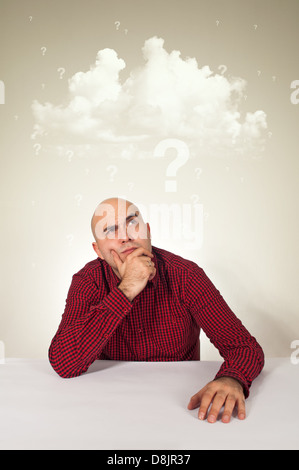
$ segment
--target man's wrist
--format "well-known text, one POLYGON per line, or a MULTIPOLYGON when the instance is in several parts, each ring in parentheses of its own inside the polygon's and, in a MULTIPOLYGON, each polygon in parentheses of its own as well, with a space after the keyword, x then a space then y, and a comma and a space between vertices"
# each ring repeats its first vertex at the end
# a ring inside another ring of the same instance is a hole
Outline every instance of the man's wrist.
POLYGON ((132 292, 132 291, 129 287, 125 285, 122 282, 117 286, 120 291, 125 295, 130 302, 132 302, 135 297, 135 296, 132 292))
POLYGON ((233 380, 236 384, 238 384, 245 394, 245 387, 242 381, 237 378, 229 375, 222 375, 224 376, 219 376, 214 379, 214 380, 229 379, 233 380))

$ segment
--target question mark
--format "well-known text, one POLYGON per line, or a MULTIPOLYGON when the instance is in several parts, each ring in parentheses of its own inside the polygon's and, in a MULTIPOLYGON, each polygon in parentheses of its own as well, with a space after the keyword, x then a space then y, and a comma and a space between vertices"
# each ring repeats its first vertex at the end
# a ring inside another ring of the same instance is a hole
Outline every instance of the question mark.
POLYGON ((58 68, 57 71, 60 72, 60 79, 62 79, 65 72, 65 69, 61 67, 62 68, 58 68))
POLYGON ((114 165, 109 165, 106 169, 110 174, 110 181, 112 182, 115 175, 117 171, 117 167, 114 165))
POLYGON ((43 57, 45 55, 47 48, 45 47, 41 47, 43 57))
POLYGON ((72 242, 73 242, 74 236, 73 234, 70 234, 65 237, 67 238, 69 242, 69 246, 71 246, 72 242))
POLYGON ((41 148, 41 145, 39 143, 35 143, 33 146, 35 150, 35 153, 37 156, 41 148))
POLYGON ((227 66, 225 65, 221 65, 217 68, 221 71, 222 76, 227 70, 227 66))
POLYGON ((114 24, 116 25, 116 29, 119 30, 120 24, 119 20, 118 22, 117 20, 114 24))
POLYGON ((75 153, 71 150, 68 150, 66 153, 67 158, 68 156, 69 163, 70 163, 72 158, 74 154, 75 153))
POLYGON ((32 21, 33 17, 31 16, 29 16, 30 23, 32 21))
MULTIPOLYGON (((169 164, 166 172, 166 176, 172 177, 176 177, 176 174, 179 168, 183 166, 188 160, 190 155, 188 146, 183 141, 176 139, 164 139, 157 144, 154 150, 154 157, 164 157, 167 149, 172 148, 176 149, 177 153, 177 157, 169 164)), ((177 185, 176 181, 165 181, 165 192, 177 192, 177 185)))
POLYGON ((75 197, 75 198, 77 201, 77 203, 78 207, 79 207, 83 197, 82 196, 81 194, 77 194, 75 197))
POLYGON ((255 30, 257 29, 258 25, 255 24, 254 26, 255 30))
POLYGON ((220 22, 218 21, 220 20, 216 20, 217 27, 218 27, 220 22))
POLYGON ((197 178, 198 179, 199 179, 202 172, 202 169, 200 168, 196 168, 195 171, 197 178))

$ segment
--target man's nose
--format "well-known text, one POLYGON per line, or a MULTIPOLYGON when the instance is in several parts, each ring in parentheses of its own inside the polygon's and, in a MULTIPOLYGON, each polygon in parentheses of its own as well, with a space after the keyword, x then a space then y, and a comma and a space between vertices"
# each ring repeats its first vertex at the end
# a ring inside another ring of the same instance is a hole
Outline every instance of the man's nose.
POLYGON ((118 235, 119 240, 120 240, 124 243, 131 239, 129 232, 127 228, 128 227, 122 227, 124 228, 119 228, 118 235))

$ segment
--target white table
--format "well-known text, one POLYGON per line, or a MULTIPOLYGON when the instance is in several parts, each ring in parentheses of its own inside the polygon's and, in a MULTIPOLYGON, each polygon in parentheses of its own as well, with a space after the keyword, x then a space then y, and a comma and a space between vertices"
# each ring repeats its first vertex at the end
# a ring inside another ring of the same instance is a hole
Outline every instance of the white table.
POLYGON ((264 370, 252 385, 250 396, 247 400, 247 418, 243 422, 234 417, 228 425, 218 421, 213 424, 197 419, 197 410, 188 411, 187 405, 191 396, 213 378, 220 366, 220 362, 204 362, 200 361, 161 363, 98 361, 92 365, 87 373, 77 378, 62 379, 52 370, 47 360, 30 360, 8 359, 0 367, 0 449, 34 449, 104 449, 108 450, 149 449, 188 450, 197 449, 299 449, 299 365, 292 364, 288 358, 267 359, 264 370))

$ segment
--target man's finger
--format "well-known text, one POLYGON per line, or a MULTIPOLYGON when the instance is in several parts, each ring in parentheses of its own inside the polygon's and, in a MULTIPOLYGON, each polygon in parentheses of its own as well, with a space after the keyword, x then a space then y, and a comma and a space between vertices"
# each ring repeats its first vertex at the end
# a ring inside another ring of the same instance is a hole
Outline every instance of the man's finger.
POLYGON ((149 277, 149 281, 153 279, 155 277, 156 273, 156 268, 153 268, 152 273, 149 277))
POLYGON ((226 399, 224 409, 222 416, 222 422, 227 423, 230 421, 233 411, 236 405, 236 400, 234 396, 228 395, 228 396, 226 399))
POLYGON ((188 406, 186 407, 190 410, 197 408, 200 404, 200 394, 199 392, 197 393, 191 397, 188 406))
POLYGON ((211 393, 206 391, 202 396, 200 403, 200 407, 198 413, 198 417, 200 420, 204 420, 207 415, 208 410, 213 400, 214 395, 211 393))
POLYGON ((213 403, 207 417, 208 422, 213 423, 216 421, 220 411, 225 402, 226 398, 226 396, 222 393, 218 393, 214 396, 213 403))
POLYGON ((243 398, 241 399, 239 399, 237 403, 238 409, 238 418, 242 420, 246 418, 246 414, 245 399, 243 398))
POLYGON ((119 271, 119 269, 123 264, 123 263, 118 254, 119 253, 117 253, 113 250, 111 250, 111 253, 113 257, 115 263, 119 271))

